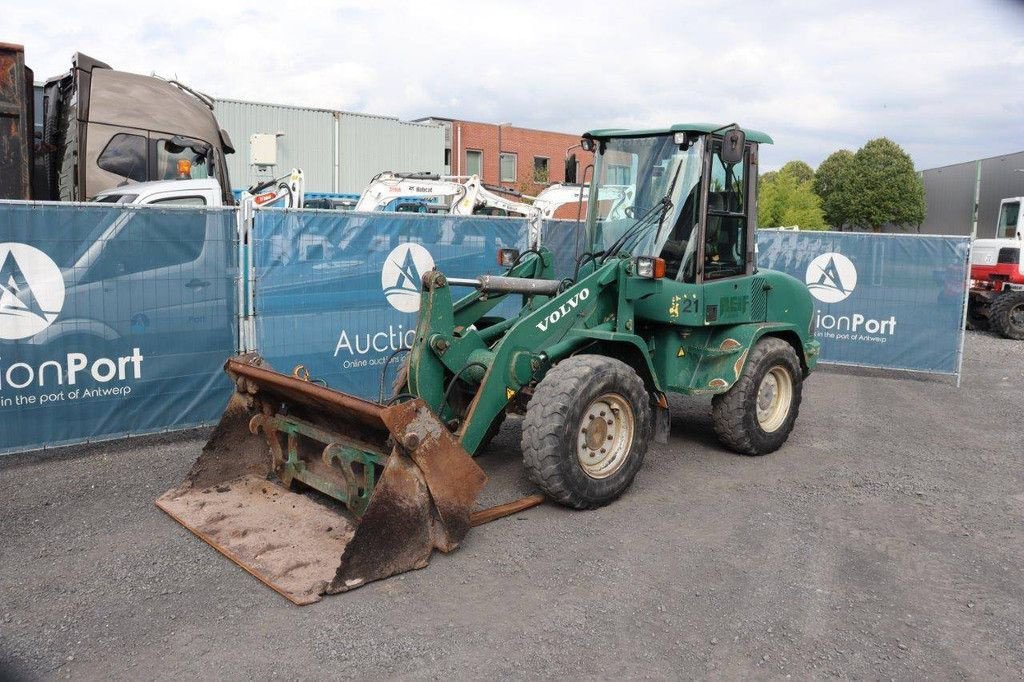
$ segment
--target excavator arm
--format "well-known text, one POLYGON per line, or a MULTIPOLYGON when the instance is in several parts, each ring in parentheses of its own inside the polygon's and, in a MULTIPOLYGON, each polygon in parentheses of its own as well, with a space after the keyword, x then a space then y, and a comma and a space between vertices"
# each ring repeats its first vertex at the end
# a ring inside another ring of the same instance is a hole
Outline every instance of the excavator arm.
POLYGON ((242 192, 239 202, 243 205, 249 205, 253 208, 304 208, 304 175, 302 169, 292 169, 289 174, 257 184, 242 192))

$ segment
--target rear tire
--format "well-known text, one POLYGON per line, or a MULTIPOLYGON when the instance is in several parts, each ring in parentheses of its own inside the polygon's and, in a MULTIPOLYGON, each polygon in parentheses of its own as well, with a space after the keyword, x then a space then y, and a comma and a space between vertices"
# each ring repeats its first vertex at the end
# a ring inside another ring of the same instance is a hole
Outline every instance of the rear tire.
POLYGON ((774 452, 787 440, 798 415, 802 392, 802 371, 799 360, 792 346, 784 340, 773 337, 766 337, 759 340, 751 351, 740 377, 726 393, 713 397, 712 412, 714 430, 722 444, 739 454, 758 456, 774 452))
POLYGON ((643 382, 634 370, 619 360, 598 355, 579 355, 564 360, 551 369, 537 387, 529 403, 523 424, 522 443, 524 465, 529 478, 551 498, 563 505, 579 509, 594 508, 605 505, 619 497, 630 485, 641 466, 651 437, 651 417, 648 393, 643 382))
POLYGON ((992 329, 1005 338, 1017 340, 1024 340, 1024 291, 1012 291, 996 296, 992 301, 989 312, 989 323, 992 329))

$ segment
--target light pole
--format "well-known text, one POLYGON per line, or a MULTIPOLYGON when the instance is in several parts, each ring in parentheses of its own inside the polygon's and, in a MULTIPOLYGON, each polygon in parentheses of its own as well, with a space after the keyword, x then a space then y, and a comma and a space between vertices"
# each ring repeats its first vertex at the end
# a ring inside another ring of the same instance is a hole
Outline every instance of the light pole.
POLYGON ((498 156, 498 180, 497 184, 500 185, 502 181, 501 165, 502 149, 502 127, 511 125, 510 122, 497 123, 498 156))

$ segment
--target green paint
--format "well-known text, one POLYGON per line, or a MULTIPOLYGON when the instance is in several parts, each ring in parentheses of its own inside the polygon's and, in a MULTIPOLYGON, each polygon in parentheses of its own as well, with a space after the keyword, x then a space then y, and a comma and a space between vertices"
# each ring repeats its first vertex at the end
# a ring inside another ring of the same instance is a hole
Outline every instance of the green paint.
MULTIPOLYGON (((422 398, 444 422, 455 425, 462 445, 470 454, 477 450, 495 419, 522 391, 538 383, 553 365, 578 351, 619 358, 637 370, 653 395, 668 391, 687 394, 714 394, 727 392, 741 374, 751 347, 768 334, 792 343, 807 373, 815 367, 819 346, 811 335, 813 305, 805 284, 783 273, 757 269, 741 258, 738 275, 726 276, 716 267, 719 251, 701 246, 705 218, 736 218, 748 244, 753 244, 756 216, 708 208, 711 192, 721 197, 723 189, 712 182, 710 162, 694 188, 703 211, 701 226, 691 234, 698 254, 708 253, 710 278, 702 282, 703 272, 655 281, 636 275, 636 259, 625 252, 585 264, 576 280, 555 296, 523 296, 519 313, 507 321, 488 315, 506 295, 475 291, 456 301, 444 276, 435 270, 426 279, 414 345, 410 355, 409 392, 422 398), (458 382, 446 402, 444 393, 458 375, 458 382)), ((710 156, 718 143, 707 133, 721 126, 706 124, 681 124, 667 129, 644 131, 597 130, 588 134, 604 139, 666 135, 681 130, 706 134, 693 143, 710 156)), ((524 278, 551 279, 551 254, 542 248, 538 254, 528 254, 507 274, 524 278)), ((756 146, 771 140, 766 134, 746 130, 750 150, 748 172, 756 177, 756 146)), ((751 206, 757 182, 736 183, 734 192, 744 192, 737 206, 751 206)), ((595 210, 588 217, 587 234, 599 234, 595 210)))

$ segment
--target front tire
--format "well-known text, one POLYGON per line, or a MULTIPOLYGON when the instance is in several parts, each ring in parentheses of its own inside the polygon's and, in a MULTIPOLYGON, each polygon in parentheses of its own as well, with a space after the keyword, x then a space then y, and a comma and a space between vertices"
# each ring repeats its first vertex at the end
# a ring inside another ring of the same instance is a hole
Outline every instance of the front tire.
POLYGON ((1003 293, 995 297, 991 304, 989 314, 989 322, 992 329, 1005 338, 1017 340, 1024 340, 1024 291, 1013 291, 1003 293))
POLYGON ((641 465, 651 437, 651 414, 648 394, 643 382, 634 370, 619 360, 597 355, 578 355, 564 360, 551 369, 538 385, 528 406, 523 424, 522 445, 524 464, 528 476, 548 496, 563 505, 579 509, 594 508, 605 505, 619 497, 631 484, 641 465))
POLYGON ((784 340, 773 337, 764 337, 753 347, 739 380, 725 393, 714 397, 712 401, 713 428, 722 444, 740 454, 755 456, 772 453, 784 444, 793 428, 798 415, 802 394, 802 371, 799 360, 792 346, 784 340))

